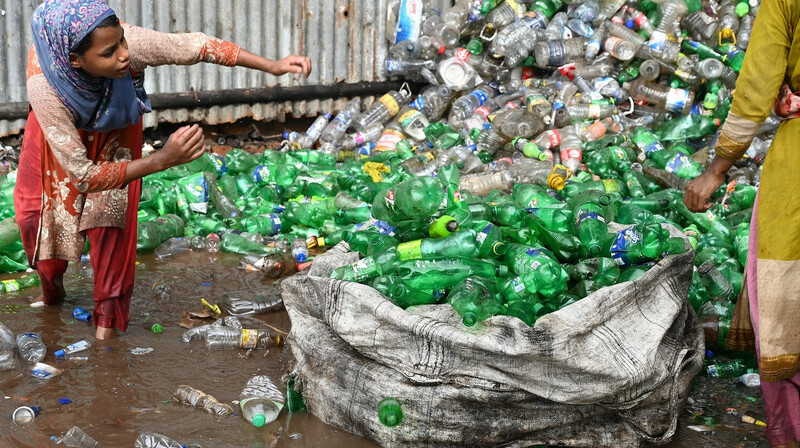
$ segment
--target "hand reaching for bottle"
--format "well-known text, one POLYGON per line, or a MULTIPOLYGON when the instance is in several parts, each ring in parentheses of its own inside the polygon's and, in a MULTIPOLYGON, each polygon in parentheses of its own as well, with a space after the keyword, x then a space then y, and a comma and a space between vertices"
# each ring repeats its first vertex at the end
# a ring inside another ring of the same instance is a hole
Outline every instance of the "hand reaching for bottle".
POLYGON ((205 151, 204 136, 202 128, 196 124, 191 126, 185 126, 180 128, 171 135, 161 151, 157 153, 160 156, 164 169, 190 162, 198 158, 203 155, 205 151))
POLYGON ((718 174, 711 170, 707 170, 687 185, 684 202, 689 209, 694 212, 703 212, 709 209, 712 204, 709 200, 712 194, 716 192, 725 180, 725 174, 718 174))
POLYGON ((301 74, 308 77, 311 72, 312 68, 311 60, 308 57, 296 55, 291 55, 279 60, 274 61, 270 71, 273 75, 278 76, 288 73, 301 74))

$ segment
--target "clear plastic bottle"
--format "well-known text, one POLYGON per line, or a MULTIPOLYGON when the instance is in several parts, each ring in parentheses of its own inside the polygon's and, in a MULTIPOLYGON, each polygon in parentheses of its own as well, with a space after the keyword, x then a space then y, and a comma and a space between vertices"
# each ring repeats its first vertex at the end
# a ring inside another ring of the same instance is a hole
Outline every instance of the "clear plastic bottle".
POLYGON ((583 143, 580 137, 572 126, 561 130, 560 158, 562 164, 574 172, 579 169, 582 159, 582 151, 583 143))
POLYGON ((291 248, 292 256, 294 256, 298 263, 303 263, 308 259, 309 253, 307 245, 306 240, 302 238, 297 238, 292 241, 291 248))
POLYGON ((163 260, 191 248, 191 239, 182 237, 174 237, 169 239, 157 247, 154 252, 157 259, 163 260))
POLYGON ((546 126, 541 118, 528 110, 519 108, 521 109, 509 109, 496 115, 492 123, 492 127, 509 140, 515 137, 522 137, 529 138, 539 134, 545 130, 546 126))
POLYGON ((238 316, 262 314, 281 309, 283 305, 283 301, 279 295, 271 298, 264 298, 264 300, 249 299, 241 297, 235 294, 229 294, 224 297, 223 301, 225 310, 231 315, 238 316))
POLYGON ((571 19, 567 21, 566 27, 572 31, 574 35, 578 35, 587 38, 591 38, 594 33, 594 29, 589 25, 582 21, 578 19, 571 19))
POLYGON ((585 48, 586 38, 582 37, 577 37, 571 39, 541 42, 537 42, 534 48, 534 55, 537 66, 542 68, 549 67, 558 67, 568 63, 582 59, 585 55, 585 48))
POLYGON ((741 18, 739 32, 737 35, 737 47, 743 51, 746 50, 749 44, 754 22, 754 17, 750 15, 746 15, 741 18))
POLYGON ((480 133, 475 142, 478 151, 486 151, 493 154, 505 144, 509 139, 504 136, 492 127, 486 128, 480 133))
POLYGON ((691 36, 700 41, 708 41, 716 34, 719 24, 717 19, 708 15, 705 11, 700 10, 691 13, 685 16, 681 23, 684 29, 689 32, 691 36))
POLYGON ((740 23, 740 19, 736 12, 736 4, 730 1, 726 1, 722 4, 718 15, 719 19, 718 33, 722 41, 730 40, 733 36, 738 34, 740 23))
POLYGON ((680 23, 683 17, 687 13, 688 8, 684 0, 666 0, 661 7, 662 17, 656 30, 651 34, 649 42, 650 48, 657 52, 662 51, 667 41, 669 35, 680 36, 680 23))
POLYGON ((16 345, 14 336, 10 329, 1 322, 0 323, 0 371, 9 370, 18 367, 18 362, 15 355, 15 349, 16 345))
POLYGON ((160 434, 149 432, 144 432, 138 436, 135 442, 134 448, 183 448, 183 445, 170 438, 160 434))
POLYGON ((410 103, 410 107, 418 110, 424 114, 430 121, 435 121, 441 118, 446 109, 456 93, 453 89, 445 85, 431 86, 425 89, 415 100, 410 103))
POLYGON ((452 105, 450 115, 450 120, 462 121, 468 119, 477 108, 496 96, 496 90, 486 85, 483 85, 469 93, 455 100, 452 105))
POLYGON ((406 40, 397 43, 391 46, 388 51, 388 55, 391 57, 403 60, 419 59, 421 51, 418 41, 406 40))
POLYGON ((616 99, 616 104, 619 104, 625 101, 629 98, 628 92, 620 86, 616 79, 609 77, 599 77, 593 80, 593 88, 605 97, 616 99))
POLYGON ((710 80, 717 79, 721 77, 723 73, 726 66, 720 61, 715 59, 710 58, 702 60, 696 65, 695 70, 698 75, 705 79, 710 80))
POLYGON ((608 35, 608 32, 606 28, 602 26, 599 26, 595 28, 594 32, 588 42, 586 48, 586 52, 585 56, 587 60, 592 60, 599 54, 608 35))
POLYGON ((479 196, 485 196, 492 190, 497 190, 510 191, 514 184, 514 181, 507 170, 502 170, 498 171, 460 177, 460 181, 459 190, 466 191, 479 196))
POLYGON ((541 149, 552 149, 559 146, 561 143, 561 133, 559 129, 551 129, 553 130, 548 130, 540 134, 534 139, 534 143, 541 149))
POLYGON ((58 350, 54 352, 54 357, 64 357, 71 354, 91 349, 92 345, 89 341, 84 340, 71 344, 67 346, 63 349, 58 350))
POLYGON ((607 52, 616 59, 623 61, 629 61, 635 56, 636 52, 635 45, 631 42, 615 36, 609 36, 604 43, 604 47, 607 52))
POLYGON ((99 443, 83 431, 80 427, 74 426, 68 431, 64 437, 60 439, 59 443, 71 448, 95 448, 99 447, 99 443))
POLYGON ((361 131, 356 132, 347 136, 340 141, 340 149, 345 150, 351 150, 365 144, 365 143, 377 141, 381 135, 384 127, 383 123, 377 122, 371 124, 361 131))
POLYGON ((641 31, 650 36, 656 29, 652 24, 646 15, 642 12, 632 7, 628 6, 625 9, 634 25, 641 31))
POLYGON ((637 51, 643 45, 645 41, 644 37, 623 25, 618 23, 610 22, 607 26, 608 31, 611 36, 615 36, 623 39, 632 43, 637 51))
POLYGON ((410 94, 406 89, 399 91, 391 91, 381 97, 376 101, 362 114, 353 120, 353 127, 358 131, 362 131, 371 125, 377 123, 382 124, 386 122, 397 114, 402 106, 408 103, 410 94))
POLYGON ((224 403, 220 403, 216 398, 190 386, 186 385, 180 385, 173 394, 173 398, 180 403, 185 405, 199 408, 208 413, 220 416, 227 416, 234 413, 233 408, 229 405, 224 403))
POLYGON ((23 333, 17 336, 17 347, 21 358, 24 359, 30 363, 36 363, 41 361, 46 354, 46 347, 39 334, 30 332, 31 333, 23 333))
POLYGON ((608 19, 615 15, 622 7, 625 3, 626 0, 601 0, 599 4, 599 9, 593 23, 596 26, 600 26, 608 19))
POLYGON ((599 14, 600 6, 596 0, 589 0, 579 4, 569 13, 569 17, 574 19, 578 19, 582 21, 582 22, 591 23, 596 19, 598 12, 599 14))
POLYGON ((555 98, 553 102, 553 109, 560 109, 565 107, 575 95, 578 91, 578 87, 574 84, 570 82, 565 82, 562 86, 555 98))
POLYGON ((385 64, 386 75, 389 77, 403 77, 401 78, 417 81, 424 81, 425 78, 421 75, 422 69, 435 70, 437 66, 436 62, 432 60, 416 59, 418 60, 407 60, 388 57, 387 56, 385 64))
POLYGON ((616 110, 613 106, 606 104, 575 104, 567 107, 567 111, 573 120, 582 120, 593 119, 595 120, 611 116, 616 110))
POLYGON ((650 81, 656 81, 661 74, 661 66, 655 59, 649 59, 642 62, 639 67, 639 76, 643 79, 650 81))
POLYGON ((673 88, 640 79, 630 83, 625 83, 622 87, 627 89, 634 100, 648 102, 668 111, 678 113, 685 115, 689 114, 694 101, 695 92, 688 90, 673 88))
POLYGON ((212 327, 206 332, 205 339, 205 345, 210 349, 229 349, 233 348, 250 349, 265 349, 271 345, 275 345, 268 332, 263 330, 241 329, 237 329, 225 327, 212 327))
POLYGON ((239 405, 241 409, 243 418, 254 426, 261 427, 276 420, 284 406, 285 402, 284 396, 269 377, 265 375, 258 375, 251 378, 240 394, 239 400, 239 405))
POLYGON ((485 23, 490 24, 496 29, 500 29, 510 24, 520 17, 522 11, 517 10, 514 5, 519 6, 518 2, 503 1, 487 15, 485 19, 484 18, 485 23))
POLYGON ((361 109, 361 98, 355 98, 347 103, 340 113, 332 120, 328 124, 320 136, 320 142, 324 144, 338 141, 346 132, 351 125, 354 119, 359 113, 361 109))

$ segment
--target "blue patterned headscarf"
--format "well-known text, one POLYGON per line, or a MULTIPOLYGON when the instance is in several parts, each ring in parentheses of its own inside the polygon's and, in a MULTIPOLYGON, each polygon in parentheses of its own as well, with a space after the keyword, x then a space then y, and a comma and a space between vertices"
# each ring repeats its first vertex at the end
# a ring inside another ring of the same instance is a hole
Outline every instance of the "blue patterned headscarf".
POLYGON ((68 56, 103 20, 116 13, 101 0, 46 0, 35 11, 32 18, 34 44, 43 73, 50 84, 76 119, 76 127, 85 130, 103 132, 124 128, 139 121, 142 115, 152 109, 143 86, 143 77, 139 75, 135 81, 129 73, 122 79, 96 78, 72 67, 68 56))

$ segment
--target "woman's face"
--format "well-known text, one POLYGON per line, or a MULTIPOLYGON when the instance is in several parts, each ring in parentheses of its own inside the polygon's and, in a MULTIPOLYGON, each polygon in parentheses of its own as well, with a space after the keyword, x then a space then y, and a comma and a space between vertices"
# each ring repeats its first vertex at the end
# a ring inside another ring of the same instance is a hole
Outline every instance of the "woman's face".
POLYGON ((116 79, 125 77, 129 71, 130 63, 127 41, 125 40, 123 27, 118 26, 97 28, 91 33, 92 44, 86 52, 81 56, 71 53, 70 57, 73 67, 81 69, 91 76, 98 77, 116 79))

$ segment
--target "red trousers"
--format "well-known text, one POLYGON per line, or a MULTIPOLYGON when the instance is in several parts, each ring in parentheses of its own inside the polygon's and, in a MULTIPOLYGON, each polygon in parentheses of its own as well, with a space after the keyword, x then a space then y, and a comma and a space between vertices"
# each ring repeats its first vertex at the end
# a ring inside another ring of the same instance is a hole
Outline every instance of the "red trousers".
MULTIPOLYGON (((94 274, 94 284, 93 295, 95 303, 93 321, 96 326, 126 330, 130 317, 129 309, 133 289, 136 257, 137 219, 138 202, 141 190, 141 181, 137 180, 129 184, 127 217, 125 229, 110 227, 92 228, 85 231, 90 245, 90 256, 94 274)), ((34 260, 38 237, 42 203, 42 185, 41 150, 44 136, 35 114, 32 110, 29 115, 23 141, 14 196, 16 220, 21 232, 22 240, 30 265, 37 270, 41 280, 44 301, 48 306, 63 301, 63 275, 67 267, 67 261, 58 259, 34 260)), ((129 127, 125 132, 131 132, 131 152, 134 159, 141 157, 142 137, 142 122, 129 127)), ((83 143, 88 148, 102 139, 95 138, 99 133, 80 131, 83 143)))

